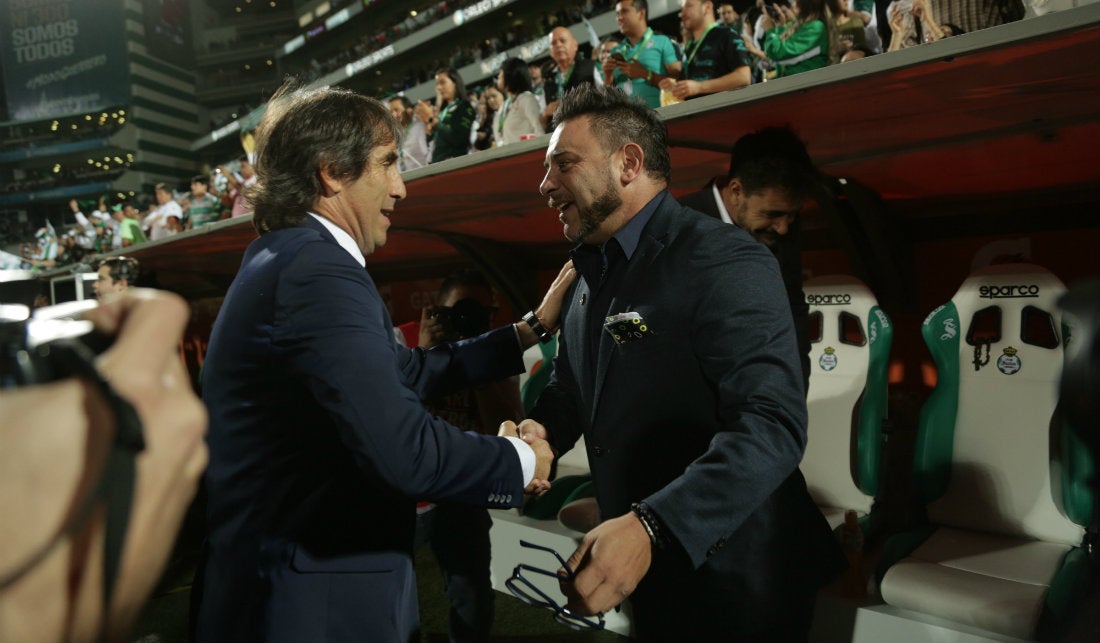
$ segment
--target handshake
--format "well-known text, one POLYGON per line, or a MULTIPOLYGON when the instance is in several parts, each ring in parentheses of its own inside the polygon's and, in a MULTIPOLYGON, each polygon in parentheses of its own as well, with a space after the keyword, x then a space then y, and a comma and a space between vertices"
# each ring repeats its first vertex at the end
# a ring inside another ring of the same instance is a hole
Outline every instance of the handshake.
POLYGON ((504 437, 511 437, 520 439, 530 446, 534 452, 536 459, 535 471, 532 479, 525 489, 525 493, 541 496, 549 490, 551 486, 549 479, 551 466, 556 456, 552 449, 547 441, 547 432, 544 426, 534 420, 526 419, 518 424, 511 421, 502 422, 497 435, 504 437))

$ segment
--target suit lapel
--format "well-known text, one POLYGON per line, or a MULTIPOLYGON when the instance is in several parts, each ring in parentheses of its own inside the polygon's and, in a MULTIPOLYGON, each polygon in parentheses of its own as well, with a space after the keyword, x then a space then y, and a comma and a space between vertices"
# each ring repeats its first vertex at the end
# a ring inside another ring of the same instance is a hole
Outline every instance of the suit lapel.
POLYGON ((569 349, 569 357, 574 379, 577 384, 583 402, 587 408, 592 408, 593 403, 592 392, 594 388, 594 370, 586 348, 586 318, 592 298, 590 288, 586 280, 582 277, 577 280, 564 324, 565 340, 569 349))

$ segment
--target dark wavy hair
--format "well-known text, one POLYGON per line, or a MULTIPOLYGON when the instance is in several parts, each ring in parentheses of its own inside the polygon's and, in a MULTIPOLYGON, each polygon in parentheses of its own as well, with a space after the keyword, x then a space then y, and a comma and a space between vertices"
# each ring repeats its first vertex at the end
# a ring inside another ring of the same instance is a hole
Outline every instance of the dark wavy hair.
POLYGON ((444 67, 437 70, 435 75, 446 74, 455 85, 455 96, 454 101, 469 101, 469 96, 468 91, 465 83, 461 75, 457 69, 453 67, 444 67))
POLYGON ((269 102, 264 117, 256 131, 256 182, 247 195, 254 207, 253 224, 260 234, 300 224, 319 199, 322 189, 320 175, 323 168, 340 180, 351 181, 359 178, 366 169, 371 151, 377 147, 400 140, 400 126, 381 102, 342 88, 325 87, 310 89, 301 87, 297 81, 290 81, 280 88, 269 102))
POLYGON ((766 189, 779 189, 794 198, 802 199, 809 195, 817 179, 817 172, 804 144, 789 127, 767 127, 742 136, 732 147, 728 179, 739 179, 747 193, 754 194, 766 189))
POLYGON ((512 57, 505 60, 501 67, 501 71, 503 74, 503 83, 506 90, 512 94, 517 95, 523 92, 531 90, 532 84, 529 66, 527 62, 522 59, 517 57, 512 57))
POLYGON ((113 281, 117 282, 125 279, 130 286, 134 286, 140 274, 140 265, 137 259, 131 257, 121 256, 117 256, 104 259, 97 264, 97 269, 104 266, 108 267, 110 277, 113 281))
POLYGON ((642 148, 644 155, 644 167, 649 177, 669 182, 671 173, 671 164, 667 141, 667 128, 655 111, 643 103, 632 98, 616 87, 600 87, 586 82, 566 92, 553 116, 552 128, 556 129, 561 123, 587 115, 591 120, 591 129, 606 152, 612 152, 631 142, 642 148))

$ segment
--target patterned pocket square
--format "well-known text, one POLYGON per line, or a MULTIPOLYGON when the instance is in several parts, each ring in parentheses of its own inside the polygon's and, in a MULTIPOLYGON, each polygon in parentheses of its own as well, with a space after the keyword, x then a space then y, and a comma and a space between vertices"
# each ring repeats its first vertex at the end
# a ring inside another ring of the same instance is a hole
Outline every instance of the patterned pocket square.
POLYGON ((625 344, 643 339, 651 335, 652 331, 638 312, 626 312, 607 317, 603 326, 606 330, 620 346, 625 344))

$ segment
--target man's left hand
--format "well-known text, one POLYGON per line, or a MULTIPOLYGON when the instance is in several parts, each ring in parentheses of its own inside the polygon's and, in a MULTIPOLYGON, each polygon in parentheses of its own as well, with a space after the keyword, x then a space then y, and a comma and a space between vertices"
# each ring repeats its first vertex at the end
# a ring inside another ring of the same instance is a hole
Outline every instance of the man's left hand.
POLYGON ((567 598, 567 605, 570 610, 581 615, 590 615, 608 611, 623 602, 635 589, 650 567, 652 560, 652 546, 648 535, 637 516, 631 512, 623 516, 605 521, 587 533, 578 548, 566 562, 576 573, 573 582, 561 582, 561 590, 567 598))

